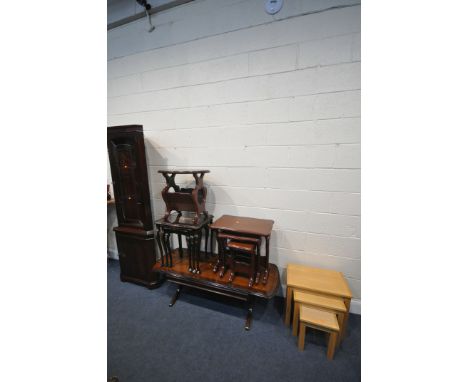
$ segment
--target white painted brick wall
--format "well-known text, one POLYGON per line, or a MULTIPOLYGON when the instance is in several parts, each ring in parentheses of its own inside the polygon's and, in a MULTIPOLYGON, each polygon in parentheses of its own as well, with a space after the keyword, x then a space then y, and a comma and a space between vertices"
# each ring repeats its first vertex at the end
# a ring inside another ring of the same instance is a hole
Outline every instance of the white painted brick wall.
POLYGON ((358 1, 336 0, 288 0, 279 14, 270 17, 263 10, 263 0, 198 0, 154 16, 155 32, 148 34, 145 19, 108 31, 108 125, 140 124, 144 126, 154 216, 159 216, 165 211, 160 194, 164 182, 158 169, 180 167, 203 167, 212 170, 206 177, 209 211, 218 217, 223 214, 235 214, 276 220, 271 241, 271 258, 279 267, 284 280, 284 267, 290 262, 339 270, 345 275, 353 292, 355 309, 359 311, 360 303, 360 8, 358 1), (341 5, 348 7, 320 12, 326 8, 341 5))

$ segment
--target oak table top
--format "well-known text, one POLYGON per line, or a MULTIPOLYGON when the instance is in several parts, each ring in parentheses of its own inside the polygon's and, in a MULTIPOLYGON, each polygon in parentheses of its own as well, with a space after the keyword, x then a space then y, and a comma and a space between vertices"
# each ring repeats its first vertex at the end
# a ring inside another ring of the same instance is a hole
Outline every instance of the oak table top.
POLYGON ((346 298, 351 298, 352 294, 346 281, 341 272, 293 264, 288 264, 287 269, 287 286, 297 288, 303 289, 346 298))
POLYGON ((228 215, 223 215, 218 219, 210 226, 212 229, 219 230, 229 231, 239 233, 263 236, 270 236, 274 222, 273 220, 261 219, 228 215))
POLYGON ((340 330, 338 322, 335 314, 328 312, 320 310, 315 309, 311 307, 300 305, 300 320, 304 322, 326 328, 337 332, 340 330))
POLYGON ((342 298, 330 296, 319 295, 313 294, 309 292, 305 292, 298 290, 294 290, 293 295, 294 301, 298 303, 329 309, 339 312, 346 312, 347 310, 342 298))

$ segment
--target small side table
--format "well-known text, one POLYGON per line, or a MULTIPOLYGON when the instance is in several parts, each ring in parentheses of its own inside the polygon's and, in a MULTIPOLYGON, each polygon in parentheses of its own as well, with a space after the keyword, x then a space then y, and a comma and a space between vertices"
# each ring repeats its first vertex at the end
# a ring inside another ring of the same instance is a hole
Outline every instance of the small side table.
MULTIPOLYGON (((274 221, 272 220, 227 215, 223 215, 213 223, 210 227, 213 233, 220 234, 220 233, 248 238, 253 238, 259 240, 258 248, 260 248, 262 238, 265 238, 265 255, 263 260, 259 249, 257 257, 257 281, 260 273, 260 266, 263 266, 263 277, 262 282, 266 285, 269 274, 269 242, 274 221)), ((216 272, 220 266, 221 267, 223 275, 226 268, 226 263, 225 258, 221 252, 218 256, 218 261, 213 270, 216 272)))
POLYGON ((166 205, 166 212, 164 218, 168 222, 171 211, 176 211, 180 213, 183 211, 195 212, 194 223, 197 224, 202 214, 206 217, 208 214, 205 206, 207 190, 203 182, 204 174, 211 172, 208 170, 159 170, 158 172, 162 174, 166 181, 166 186, 162 191, 162 197, 166 205), (192 188, 182 188, 174 182, 177 174, 191 174, 195 181, 195 186, 192 188))
POLYGON ((163 217, 155 222, 156 228, 156 238, 161 255, 161 266, 166 267, 173 267, 172 251, 170 241, 171 234, 177 234, 179 247, 178 251, 181 258, 183 257, 182 239, 182 235, 186 236, 187 245, 187 250, 189 258, 189 272, 200 274, 200 247, 203 231, 205 231, 205 254, 207 254, 209 235, 209 226, 213 221, 213 215, 202 214, 200 220, 198 214, 191 214, 187 216, 180 214, 172 214, 167 217, 163 217))

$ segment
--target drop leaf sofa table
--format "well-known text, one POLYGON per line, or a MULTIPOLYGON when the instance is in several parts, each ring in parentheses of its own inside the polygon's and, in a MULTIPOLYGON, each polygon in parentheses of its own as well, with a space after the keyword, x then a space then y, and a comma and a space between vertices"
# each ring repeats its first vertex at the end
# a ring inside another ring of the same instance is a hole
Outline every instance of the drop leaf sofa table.
MULTIPOLYGON (((154 272, 162 273, 168 281, 178 285, 177 290, 169 305, 173 306, 180 294, 182 287, 187 286, 238 299, 247 302, 247 315, 244 328, 250 331, 253 315, 254 298, 264 298, 269 299, 275 296, 280 284, 280 277, 276 265, 268 263, 266 258, 263 264, 263 282, 253 283, 249 286, 250 279, 245 277, 236 277, 231 279, 212 270, 222 263, 222 252, 213 257, 212 248, 212 236, 219 231, 228 232, 225 224, 218 225, 219 221, 224 222, 223 217, 211 225, 210 253, 205 243, 205 252, 201 252, 197 247, 198 260, 197 264, 199 272, 190 271, 189 256, 184 256, 190 249, 183 249, 179 240, 179 249, 166 248, 170 253, 168 258, 172 257, 172 264, 167 262, 167 255, 161 256, 153 268, 154 272)), ((252 226, 243 228, 235 222, 235 226, 241 236, 250 235, 264 237, 270 235, 273 221, 263 221, 267 226, 266 230, 252 230, 252 226)), ((248 221, 252 222, 251 218, 234 217, 239 221, 248 221)), ((161 225, 163 221, 159 220, 155 225, 161 225)), ((199 222, 193 224, 203 224, 203 220, 199 222)), ((254 223, 253 228, 259 228, 254 223)))

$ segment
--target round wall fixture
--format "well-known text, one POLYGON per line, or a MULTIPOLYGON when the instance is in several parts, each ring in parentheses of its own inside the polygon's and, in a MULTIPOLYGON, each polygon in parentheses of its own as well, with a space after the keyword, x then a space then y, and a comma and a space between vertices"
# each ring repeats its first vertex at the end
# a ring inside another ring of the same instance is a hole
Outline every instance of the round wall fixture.
POLYGON ((272 15, 278 13, 281 9, 283 5, 283 0, 266 0, 265 3, 265 10, 267 13, 272 15))

